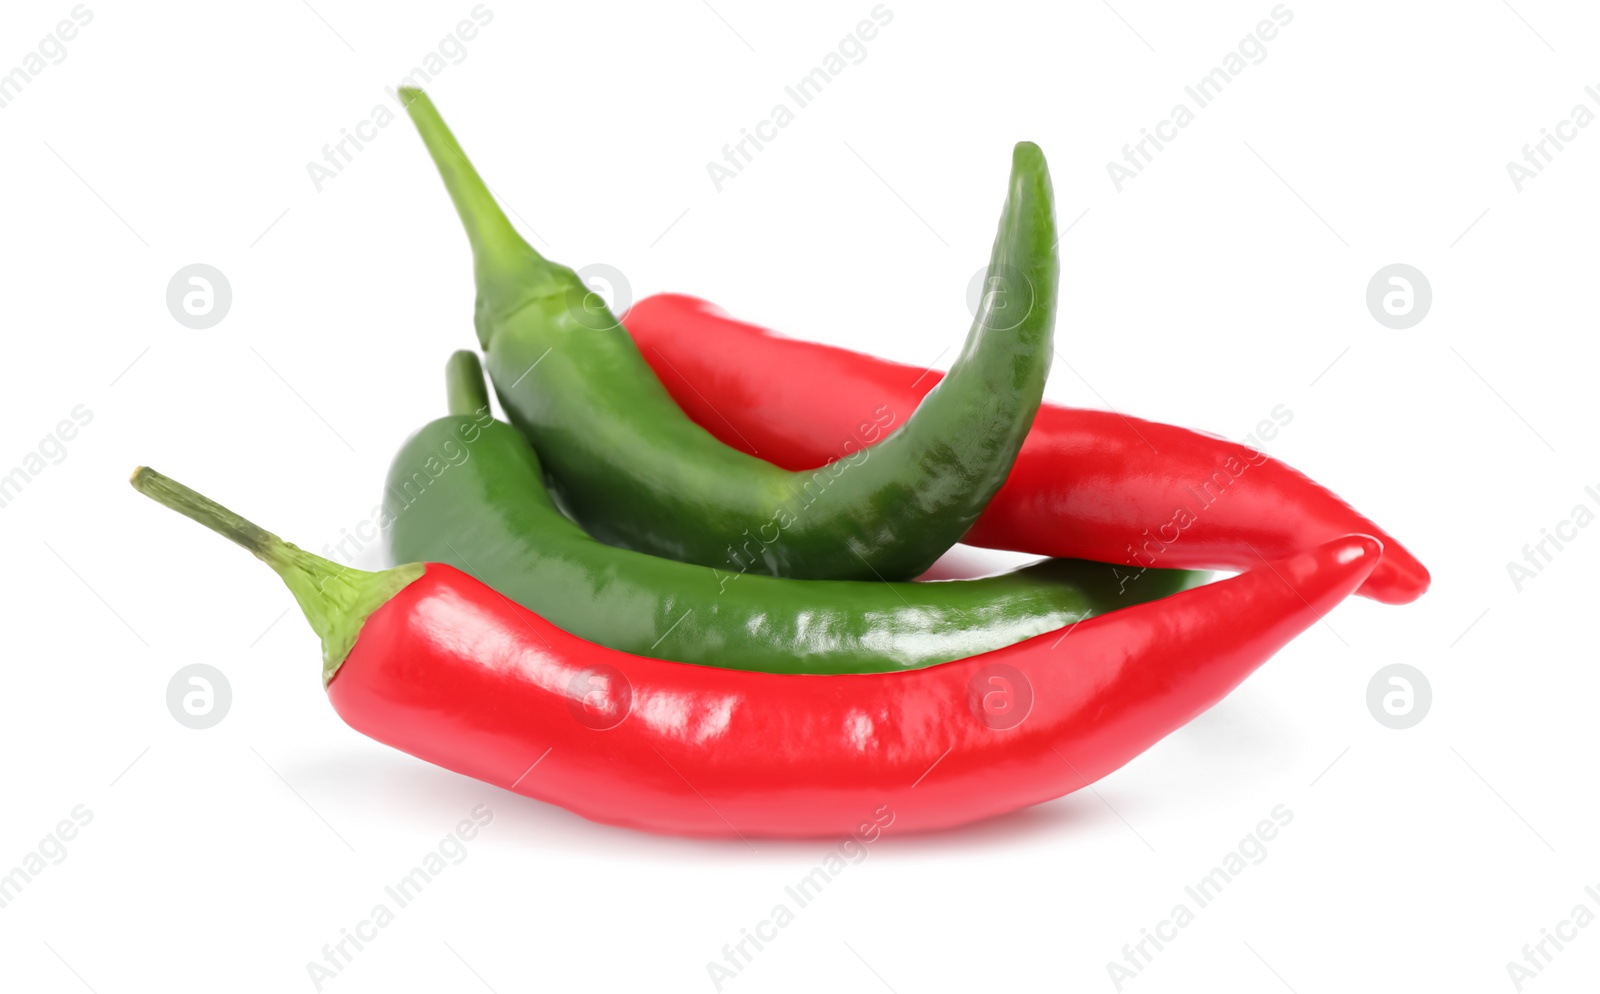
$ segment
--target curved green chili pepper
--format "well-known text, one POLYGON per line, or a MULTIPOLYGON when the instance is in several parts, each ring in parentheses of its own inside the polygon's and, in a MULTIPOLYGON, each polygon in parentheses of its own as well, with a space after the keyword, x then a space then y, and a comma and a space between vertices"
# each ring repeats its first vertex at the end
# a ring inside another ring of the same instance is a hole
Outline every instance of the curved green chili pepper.
POLYGON ((987 292, 958 359, 914 412, 881 408, 857 439, 839 439, 840 459, 817 471, 790 472, 728 447, 691 421, 672 400, 615 317, 570 268, 547 261, 518 235, 425 94, 406 88, 406 104, 470 237, 477 285, 476 327, 492 381, 510 420, 536 447, 558 495, 575 507, 582 526, 606 543, 707 566, 801 578, 908 579, 921 573, 964 535, 1005 479, 1038 408, 1051 356, 1058 273, 1051 185, 1044 156, 1037 146, 1023 141, 1014 150, 1009 190, 989 264, 987 292))
POLYGON ((594 540, 557 508, 544 488, 538 456, 511 426, 492 418, 477 357, 464 351, 452 358, 449 373, 451 415, 431 422, 408 440, 396 456, 386 483, 386 534, 395 562, 430 561, 452 564, 563 629, 593 642, 637 654, 720 667, 795 673, 847 673, 919 668, 996 649, 1101 613, 1164 596, 1201 582, 1208 574, 1175 570, 1140 570, 1075 560, 1050 560, 990 578, 928 582, 804 581, 726 572, 613 547, 594 540))

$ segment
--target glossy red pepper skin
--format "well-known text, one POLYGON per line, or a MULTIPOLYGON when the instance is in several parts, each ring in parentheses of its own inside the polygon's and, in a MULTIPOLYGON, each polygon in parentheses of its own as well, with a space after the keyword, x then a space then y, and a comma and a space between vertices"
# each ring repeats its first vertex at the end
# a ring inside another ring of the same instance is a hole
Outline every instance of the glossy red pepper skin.
POLYGON ((1380 542, 1354 534, 1232 578, 1093 619, 1001 650, 916 671, 844 676, 778 675, 666 662, 604 649, 565 633, 451 567, 433 564, 367 618, 352 649, 327 686, 332 705, 352 728, 429 762, 603 822, 660 833, 729 837, 849 835, 888 811, 898 832, 946 828, 1060 797, 1110 773, 1219 700, 1287 641, 1316 621, 1364 580, 1381 557, 1380 542))
MULTIPOLYGON (((1384 603, 1407 603, 1422 595, 1431 581, 1427 569, 1398 542, 1331 492, 1297 471, 1247 446, 1205 433, 1106 412, 1044 404, 1004 485, 962 541, 977 546, 1149 567, 1248 569, 1262 557, 1279 558, 1351 532, 1377 536, 1387 551, 1360 592, 1384 603)), ((698 297, 664 294, 640 300, 621 318, 646 360, 690 417, 725 443, 789 469, 815 468, 881 438, 873 426, 903 419, 942 375, 839 348, 792 339, 735 319, 698 297)))

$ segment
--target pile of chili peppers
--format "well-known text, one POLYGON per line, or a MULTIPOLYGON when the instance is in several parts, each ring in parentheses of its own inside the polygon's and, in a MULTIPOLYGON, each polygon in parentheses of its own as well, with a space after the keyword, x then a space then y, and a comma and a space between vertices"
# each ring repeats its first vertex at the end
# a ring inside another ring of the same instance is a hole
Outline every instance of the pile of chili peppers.
POLYGON ((772 334, 689 296, 656 295, 616 318, 571 269, 544 259, 517 234, 425 94, 401 91, 470 239, 477 285, 477 352, 457 352, 446 365, 447 411, 404 443, 386 480, 384 526, 396 567, 376 573, 349 569, 303 551, 173 480, 141 467, 134 487, 249 549, 282 577, 323 644, 323 684, 335 709, 355 730, 438 765, 607 823, 672 834, 753 837, 852 833, 887 808, 901 829, 941 829, 1060 797, 1110 773, 1222 698, 1276 651, 1352 592, 1403 604, 1427 589, 1427 570, 1397 542, 1313 480, 1249 447, 1192 430, 1041 403, 1053 346, 1059 268, 1052 190, 1042 151, 1018 144, 980 307, 952 369, 942 375, 772 334), (957 541, 1052 557, 1010 573, 971 580, 916 580, 957 541), (494 417, 484 367, 508 421, 494 417), (1242 572, 1207 583, 1213 567, 1242 572))

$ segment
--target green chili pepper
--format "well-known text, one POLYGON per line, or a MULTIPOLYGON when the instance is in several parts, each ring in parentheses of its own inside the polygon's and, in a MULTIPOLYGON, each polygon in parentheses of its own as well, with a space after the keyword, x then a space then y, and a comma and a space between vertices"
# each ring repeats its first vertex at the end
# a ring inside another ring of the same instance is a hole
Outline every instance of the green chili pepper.
POLYGON ((539 457, 511 426, 492 418, 476 355, 462 351, 449 366, 450 416, 431 422, 406 442, 394 460, 386 485, 386 533, 390 552, 395 562, 430 561, 451 564, 579 638, 637 654, 713 666, 793 673, 847 673, 919 668, 1000 648, 1114 609, 1161 597, 1204 581, 1207 573, 1122 567, 1076 560, 1049 560, 1006 574, 980 579, 924 582, 806 581, 727 572, 608 546, 591 537, 557 508, 543 486, 539 457))
POLYGON ((951 370, 913 411, 882 408, 856 439, 838 439, 840 459, 817 471, 790 472, 728 447, 691 421, 672 400, 615 317, 572 269, 546 260, 517 234, 426 95, 406 88, 406 107, 440 173, 470 238, 477 286, 476 328, 492 380, 509 419, 538 450, 556 493, 573 507, 583 527, 606 543, 701 565, 802 578, 908 579, 921 573, 968 530, 1006 478, 1039 405, 1051 356, 1058 275, 1051 185, 1044 156, 1037 146, 1023 141, 1014 150, 1009 190, 990 261, 982 307, 951 370))

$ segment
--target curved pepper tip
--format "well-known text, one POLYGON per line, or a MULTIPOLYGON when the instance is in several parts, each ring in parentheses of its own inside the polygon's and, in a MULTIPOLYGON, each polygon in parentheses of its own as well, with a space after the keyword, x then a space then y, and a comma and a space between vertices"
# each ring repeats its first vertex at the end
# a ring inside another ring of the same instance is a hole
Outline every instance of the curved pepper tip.
POLYGON ((1400 605, 1411 603, 1421 597, 1431 586, 1431 575, 1427 568, 1405 548, 1396 543, 1389 547, 1379 564, 1360 591, 1364 595, 1382 603, 1400 605))
POLYGON ((1014 156, 1020 157, 1026 155, 1042 158, 1043 154, 1041 148, 1036 143, 1026 140, 1015 142, 1014 149, 1014 156))
POLYGON ((1047 165, 1043 151, 1036 143, 1029 141, 1019 141, 1014 145, 1012 166, 1014 171, 1020 170, 1039 171, 1046 169, 1047 165))
POLYGON ((1293 555, 1257 566, 1239 576, 1260 574, 1263 581, 1275 576, 1295 590, 1299 598, 1317 616, 1362 586, 1382 561, 1383 542, 1369 534, 1351 533, 1327 541, 1293 555))
POLYGON ((1052 310, 1058 264, 1055 247, 1059 239, 1055 226, 1053 186, 1046 157, 1038 145, 1028 140, 1015 143, 1010 172, 1009 191, 1002 224, 1002 232, 1009 225, 1026 226, 1031 250, 1037 254, 1039 264, 1049 270, 1048 303, 1052 310))

